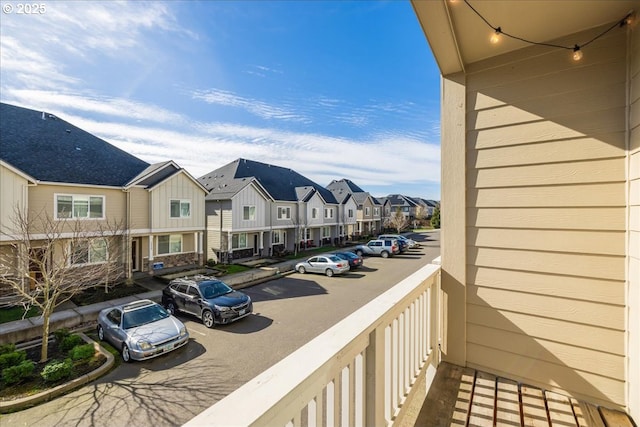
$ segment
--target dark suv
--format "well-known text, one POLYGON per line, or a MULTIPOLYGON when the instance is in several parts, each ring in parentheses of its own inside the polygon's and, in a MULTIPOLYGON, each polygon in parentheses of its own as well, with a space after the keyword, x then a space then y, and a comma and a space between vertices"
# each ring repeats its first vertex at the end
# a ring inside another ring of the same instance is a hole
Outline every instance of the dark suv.
POLYGON ((252 313, 253 309, 252 301, 248 295, 234 290, 223 282, 214 278, 204 277, 196 277, 192 279, 175 279, 163 290, 162 299, 163 306, 172 314, 179 311, 191 314, 202 319, 203 324, 211 329, 216 324, 227 324, 240 319, 252 313))

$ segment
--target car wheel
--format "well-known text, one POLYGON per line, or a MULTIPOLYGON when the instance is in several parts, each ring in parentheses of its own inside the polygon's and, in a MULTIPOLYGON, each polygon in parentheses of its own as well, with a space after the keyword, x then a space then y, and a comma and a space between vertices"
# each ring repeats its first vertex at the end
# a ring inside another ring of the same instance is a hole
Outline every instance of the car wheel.
POLYGON ((382 258, 387 258, 389 257, 389 253, 387 251, 383 251, 381 254, 382 258))
POLYGON ((334 274, 333 270, 329 268, 327 269, 326 269, 325 273, 327 277, 332 277, 334 274))
POLYGON ((363 256, 363 251, 359 250, 357 250, 356 253, 358 256, 363 256))
POLYGON ((299 266, 298 268, 298 272, 301 274, 304 274, 306 271, 304 267, 303 266, 299 266))
POLYGON ((105 338, 104 333, 103 327, 100 325, 98 325, 97 328, 97 334, 100 341, 104 341, 105 338))
POLYGON ((121 351, 121 355, 124 362, 126 363, 130 362, 131 358, 129 349, 127 345, 125 344, 124 344, 121 351))
POLYGON ((174 315, 176 312, 176 308, 173 302, 169 302, 166 307, 167 311, 172 315, 174 315))
POLYGON ((213 328, 215 324, 213 312, 209 310, 205 310, 202 314, 202 320, 204 325, 208 328, 213 328))

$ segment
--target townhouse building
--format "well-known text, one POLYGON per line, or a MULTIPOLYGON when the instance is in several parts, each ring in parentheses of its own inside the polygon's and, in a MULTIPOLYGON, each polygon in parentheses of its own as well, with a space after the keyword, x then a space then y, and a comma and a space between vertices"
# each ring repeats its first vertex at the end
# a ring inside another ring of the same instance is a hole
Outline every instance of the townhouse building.
POLYGON ((338 242, 348 228, 356 220, 349 217, 349 209, 354 210, 354 204, 348 200, 341 205, 330 191, 291 169, 241 158, 199 177, 199 181, 208 191, 205 208, 207 220, 206 250, 207 258, 217 262, 256 256, 269 256, 286 251, 293 251, 338 242))
POLYGON ((19 217, 44 218, 60 228, 57 252, 46 256, 53 258, 42 262, 53 262, 72 250, 67 267, 77 268, 94 263, 116 262, 123 276, 128 278, 137 272, 151 273, 162 268, 198 264, 203 262, 204 204, 205 189, 183 169, 171 161, 151 165, 52 114, 1 103, 0 108, 0 251, 9 265, 2 265, 5 274, 14 274, 21 269, 33 267, 20 265, 24 260, 18 252, 20 239, 29 239, 31 248, 37 248, 43 236, 30 225, 27 231, 17 223, 19 217), (117 234, 122 249, 115 260, 103 241, 96 239, 82 248, 70 247, 70 239, 74 229, 81 228, 90 233, 115 225, 111 232, 117 234))
POLYGON ((374 197, 370 193, 365 191, 349 179, 342 179, 338 180, 333 180, 326 188, 339 200, 346 200, 349 196, 353 199, 357 206, 356 223, 354 227, 349 235, 372 235, 376 234, 382 230, 382 221, 383 205, 374 197))

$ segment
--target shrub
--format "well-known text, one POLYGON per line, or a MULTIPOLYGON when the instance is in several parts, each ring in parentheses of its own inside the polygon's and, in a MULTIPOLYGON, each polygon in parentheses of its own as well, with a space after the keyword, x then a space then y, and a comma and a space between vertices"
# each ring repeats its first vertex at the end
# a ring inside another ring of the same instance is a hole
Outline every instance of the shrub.
POLYGON ((42 378, 47 382, 52 382, 68 377, 71 373, 73 368, 73 364, 71 359, 68 358, 62 361, 58 360, 52 361, 45 366, 41 373, 42 378))
POLYGON ((53 332, 53 334, 55 338, 55 340, 58 344, 62 342, 66 337, 70 336, 70 331, 66 328, 62 328, 53 332))
POLYGON ((0 355, 0 371, 10 367, 18 365, 26 359, 26 351, 14 351, 10 353, 5 353, 0 355))
POLYGON ((215 260, 213 258, 209 258, 211 259, 208 259, 206 265, 209 267, 213 267, 217 264, 215 260))
POLYGON ((16 348, 15 344, 11 343, 10 344, 6 344, 0 345, 0 355, 4 354, 9 353, 15 352, 16 348))
POLYGON ((59 349, 64 352, 68 352, 69 351, 76 346, 84 343, 84 341, 79 335, 73 334, 74 335, 69 335, 61 340, 58 345, 59 345, 59 349))
POLYGON ((35 366, 34 362, 28 360, 24 360, 17 365, 6 368, 2 370, 2 379, 5 384, 9 385, 18 383, 24 380, 29 378, 32 374, 34 370, 35 366))
POLYGON ((74 347, 69 351, 69 355, 73 361, 88 359, 94 356, 95 352, 94 344, 89 343, 82 345, 78 345, 74 347))

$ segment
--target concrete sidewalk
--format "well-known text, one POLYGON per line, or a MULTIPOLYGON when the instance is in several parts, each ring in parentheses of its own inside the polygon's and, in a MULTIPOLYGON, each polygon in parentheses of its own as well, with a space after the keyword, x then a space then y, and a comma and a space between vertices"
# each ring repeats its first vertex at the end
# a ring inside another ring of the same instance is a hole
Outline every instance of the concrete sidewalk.
MULTIPOLYGON (((54 331, 61 328, 76 329, 80 330, 93 327, 96 321, 99 312, 103 309, 143 299, 149 299, 157 302, 161 301, 162 290, 167 283, 152 276, 135 280, 141 286, 147 288, 148 292, 85 306, 78 307, 71 303, 66 303, 55 311, 50 318, 50 330, 54 331)), ((280 277, 293 271, 295 264, 301 260, 299 259, 276 263, 268 266, 224 276, 220 279, 235 289, 240 289, 280 277)), ((0 345, 11 343, 20 343, 41 338, 43 321, 41 317, 34 317, 0 324, 0 345)))

